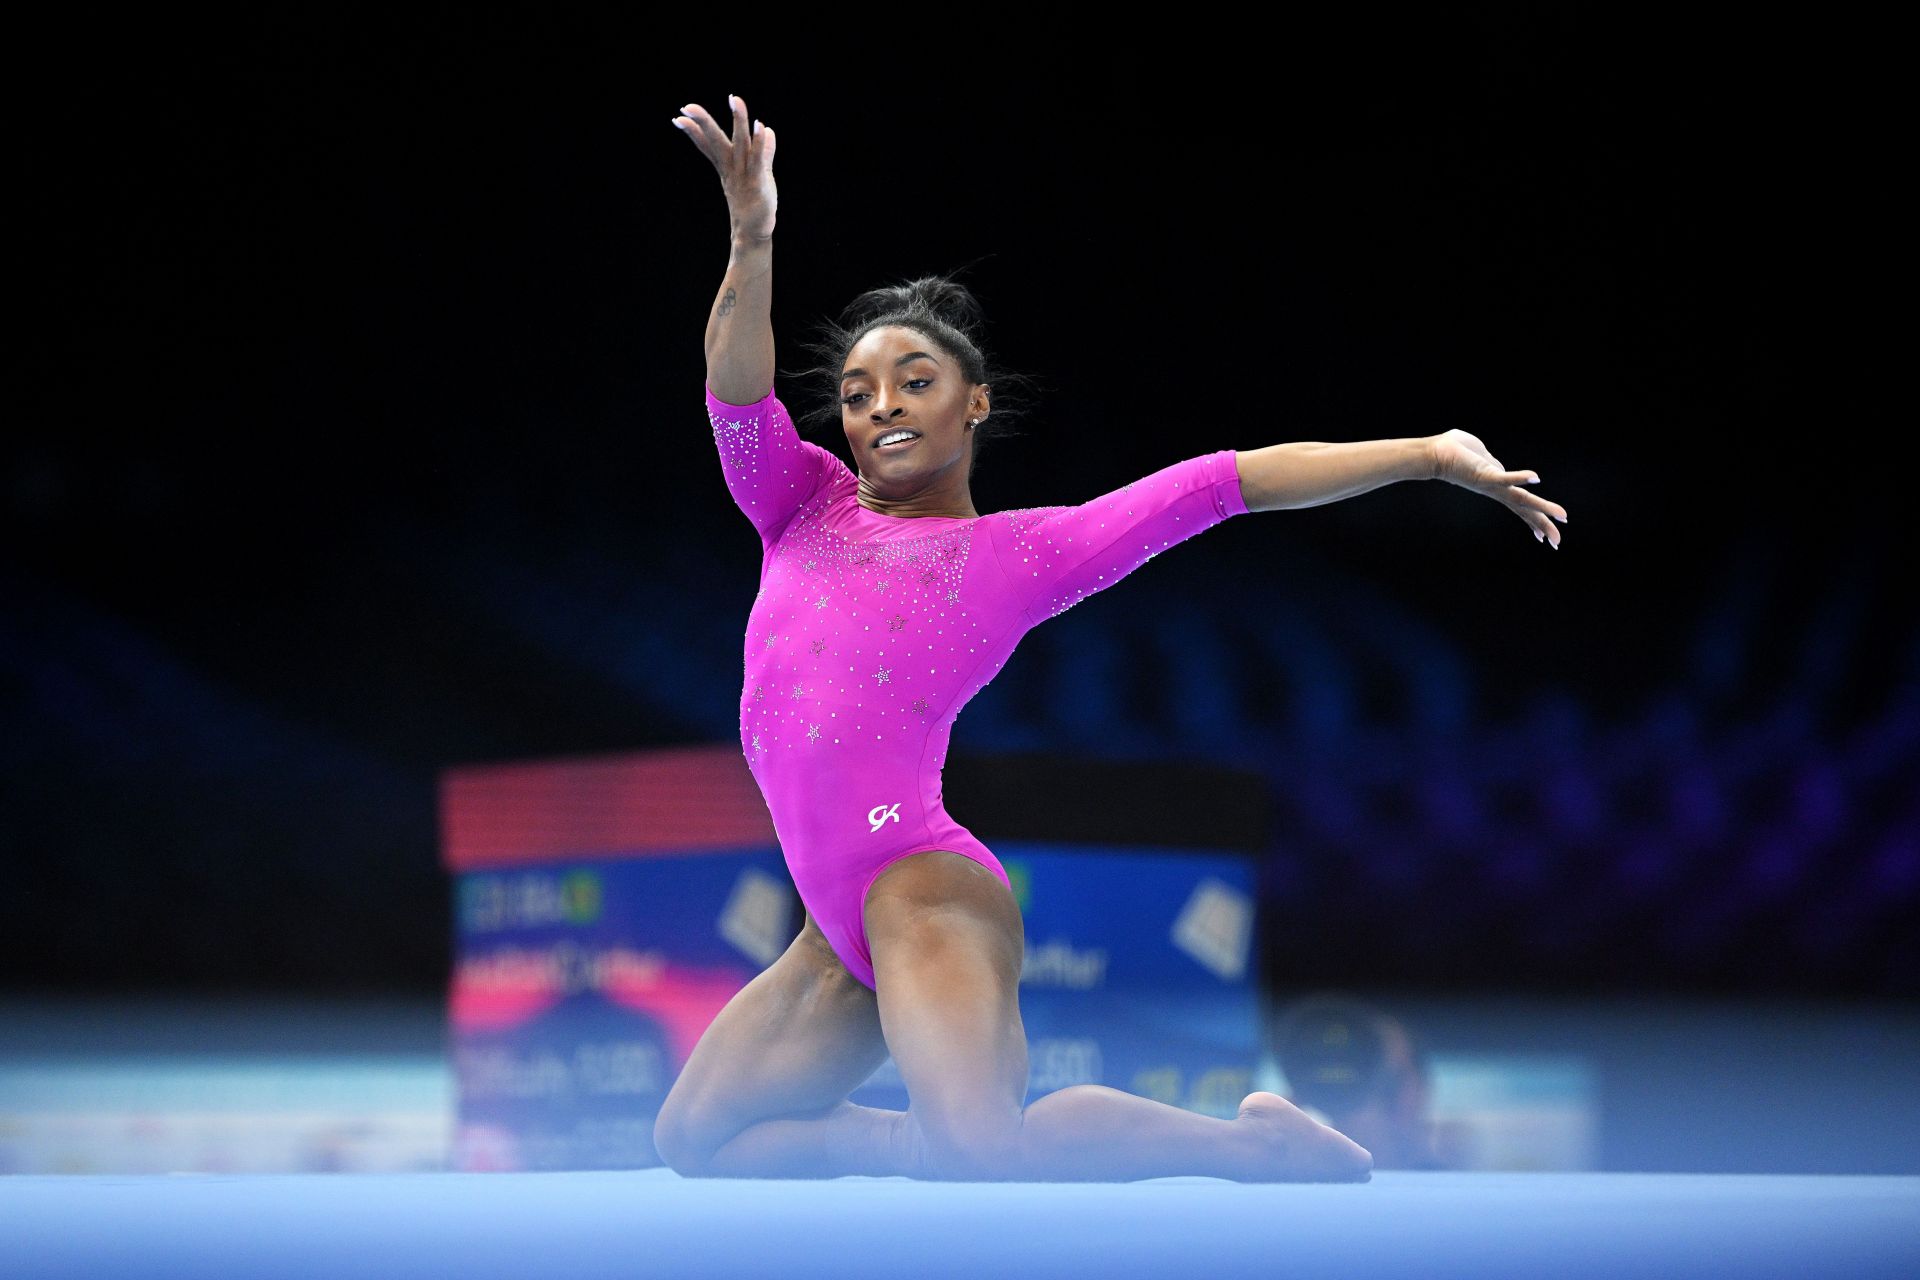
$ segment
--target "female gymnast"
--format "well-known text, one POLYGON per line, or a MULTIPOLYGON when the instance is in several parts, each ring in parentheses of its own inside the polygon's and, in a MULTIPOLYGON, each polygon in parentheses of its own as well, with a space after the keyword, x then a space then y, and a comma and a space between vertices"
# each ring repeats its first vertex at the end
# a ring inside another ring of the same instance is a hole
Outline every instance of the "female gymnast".
POLYGON ((1564 509, 1521 488, 1538 476, 1504 468, 1472 434, 1218 450, 1183 460, 1085 504, 977 514, 968 483, 998 372, 981 355, 974 302, 961 286, 937 277, 863 295, 824 344, 856 475, 830 451, 800 438, 772 386, 776 363, 770 309, 776 135, 730 95, 730 128, 693 103, 672 120, 719 172, 732 223, 730 261, 705 330, 706 404, 728 491, 763 539, 761 586, 748 620, 740 737, 807 915, 791 946, 729 1002, 702 1036, 660 1110, 653 1136, 663 1161, 687 1176, 830 1177, 852 1174, 970 1180, 1121 1180, 1197 1174, 1249 1181, 1367 1181, 1371 1153, 1271 1092, 1250 1093, 1233 1120, 1209 1117, 1101 1085, 1068 1086, 1025 1105, 1030 1063, 1018 1001, 1024 925, 1000 861, 943 809, 940 772, 957 712, 998 671, 1026 631, 1123 577, 1158 552, 1239 513, 1315 506, 1401 480, 1440 478, 1498 499, 1555 547, 1564 509), (860 1107, 847 1099, 891 1053, 911 1099, 906 1112, 860 1107))

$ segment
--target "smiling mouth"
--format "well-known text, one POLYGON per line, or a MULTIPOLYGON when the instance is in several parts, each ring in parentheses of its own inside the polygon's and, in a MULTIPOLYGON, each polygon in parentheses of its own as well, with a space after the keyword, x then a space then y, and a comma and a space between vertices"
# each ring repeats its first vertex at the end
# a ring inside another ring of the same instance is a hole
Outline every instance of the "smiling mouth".
POLYGON ((920 437, 916 435, 895 443, 876 446, 876 452, 887 452, 903 450, 918 441, 920 437))

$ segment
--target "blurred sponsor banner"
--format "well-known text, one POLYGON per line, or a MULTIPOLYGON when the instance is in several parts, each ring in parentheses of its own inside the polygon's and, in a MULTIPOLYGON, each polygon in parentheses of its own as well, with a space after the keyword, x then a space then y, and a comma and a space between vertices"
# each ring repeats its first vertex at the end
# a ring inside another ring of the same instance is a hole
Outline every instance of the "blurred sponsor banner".
POLYGON ((797 904, 763 804, 736 746, 456 769, 442 777, 442 857, 455 879, 455 961, 449 989, 449 1049, 458 1100, 451 1167, 467 1171, 626 1168, 659 1164, 650 1135, 659 1106, 702 1032, 729 999, 782 952, 798 928, 797 904))

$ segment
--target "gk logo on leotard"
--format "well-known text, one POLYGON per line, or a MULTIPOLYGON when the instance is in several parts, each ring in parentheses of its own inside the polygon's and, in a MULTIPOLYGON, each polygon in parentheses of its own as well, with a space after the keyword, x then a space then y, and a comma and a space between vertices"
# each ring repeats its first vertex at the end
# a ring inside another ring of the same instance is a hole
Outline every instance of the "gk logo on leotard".
POLYGON ((899 801, 890 806, 884 805, 877 806, 869 812, 867 816, 872 828, 873 832, 877 832, 885 822, 890 820, 897 822, 901 820, 898 813, 899 801))

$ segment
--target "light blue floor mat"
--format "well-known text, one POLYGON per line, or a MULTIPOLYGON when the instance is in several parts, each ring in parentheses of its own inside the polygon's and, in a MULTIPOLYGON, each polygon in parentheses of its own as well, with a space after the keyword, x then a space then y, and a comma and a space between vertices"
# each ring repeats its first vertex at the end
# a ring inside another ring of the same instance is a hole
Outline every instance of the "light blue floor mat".
POLYGON ((1920 1275, 1920 1177, 1426 1173, 1382 1172, 1360 1185, 1248 1185, 1195 1177, 1115 1184, 950 1184, 854 1177, 825 1182, 687 1179, 658 1170, 512 1174, 29 1176, 0 1179, 0 1272, 10 1277, 461 1277, 688 1277, 851 1278, 1132 1277, 1527 1277, 1883 1277, 1920 1275))

